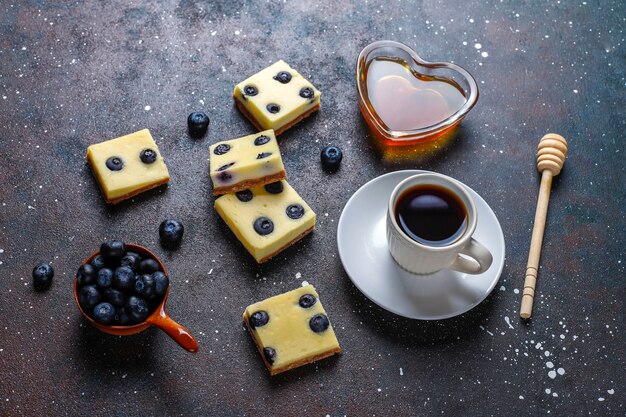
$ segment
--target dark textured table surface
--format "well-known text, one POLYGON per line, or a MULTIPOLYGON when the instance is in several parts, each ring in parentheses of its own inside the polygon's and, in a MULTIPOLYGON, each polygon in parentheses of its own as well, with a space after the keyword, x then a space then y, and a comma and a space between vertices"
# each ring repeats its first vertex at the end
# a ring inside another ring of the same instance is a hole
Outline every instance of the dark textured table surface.
POLYGON ((622 1, 528 2, 247 1, 63 2, 3 0, 0 11, 0 415, 309 415, 313 416, 418 415, 622 415, 626 412, 624 367, 625 235, 625 48, 626 6, 622 1), (500 219, 507 246, 505 269, 495 290, 482 304, 460 317, 438 322, 413 321, 392 315, 373 304, 354 287, 342 268, 336 249, 336 225, 345 202, 362 184, 383 173, 404 168, 434 170, 460 179, 481 194, 500 219), (279 137, 290 182, 319 214, 315 233, 263 266, 257 266, 214 212, 208 172, 208 144, 254 132, 253 126, 235 109, 231 95, 234 84, 278 59, 285 59, 323 91, 321 112, 279 137), (384 161, 374 148, 355 101, 355 62, 360 49, 380 38, 403 41, 428 60, 451 60, 467 68, 478 80, 482 96, 451 142, 427 157, 404 162, 384 161), (173 277, 167 310, 198 337, 200 352, 189 355, 156 328, 125 339, 100 333, 83 321, 72 298, 71 285, 78 264, 105 239, 116 237, 149 247, 162 257, 173 277), (249 303, 300 286, 305 279, 318 287, 343 349, 341 355, 270 378, 240 318, 249 303), (170 185, 114 207, 106 206, 84 158, 87 145, 149 127, 166 158, 172 178, 170 185), (571 144, 567 162, 553 189, 533 320, 526 325, 517 318, 538 185, 534 154, 540 136, 551 131, 564 135, 571 144), (158 223, 168 217, 179 217, 187 228, 180 250, 168 253, 158 245, 158 223), (324 173, 319 166, 319 149, 333 142, 346 151, 342 169, 334 175, 324 173), (57 272, 51 290, 39 294, 32 289, 31 270, 38 261, 50 261, 57 272), (195 141, 187 135, 186 116, 202 108, 212 117, 208 136, 195 141))

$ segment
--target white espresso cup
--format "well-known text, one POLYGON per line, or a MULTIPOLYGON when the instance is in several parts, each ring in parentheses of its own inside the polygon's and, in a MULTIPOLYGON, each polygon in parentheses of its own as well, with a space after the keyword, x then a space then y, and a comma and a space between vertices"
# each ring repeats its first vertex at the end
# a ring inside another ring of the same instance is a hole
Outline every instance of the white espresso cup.
POLYGON ((472 237, 475 231, 477 223, 477 212, 473 201, 468 193, 461 184, 449 177, 434 173, 425 173, 412 176, 399 183, 392 192, 388 204, 386 230, 389 251, 396 262, 404 269, 415 274, 430 274, 440 270, 446 268, 469 274, 480 274, 489 268, 493 259, 488 249, 472 237), (400 227, 396 218, 396 214, 398 199, 407 191, 419 185, 428 185, 442 188, 462 202, 466 213, 465 230, 461 232, 457 238, 444 246, 432 245, 414 240, 400 227))

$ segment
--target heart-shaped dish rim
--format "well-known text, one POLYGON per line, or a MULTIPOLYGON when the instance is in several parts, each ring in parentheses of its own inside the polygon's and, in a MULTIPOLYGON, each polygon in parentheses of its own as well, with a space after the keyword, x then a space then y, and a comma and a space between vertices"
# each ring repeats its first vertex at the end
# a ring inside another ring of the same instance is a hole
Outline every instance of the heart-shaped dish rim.
POLYGON ((459 123, 475 105, 479 96, 478 86, 474 78, 467 70, 455 64, 447 62, 431 62, 421 59, 413 49, 399 42, 387 40, 373 42, 362 49, 358 57, 356 71, 356 78, 359 106, 363 115, 371 126, 386 139, 397 143, 402 142, 414 142, 433 138, 447 131, 459 123), (366 81, 364 72, 370 61, 369 57, 371 53, 380 48, 396 48, 408 54, 415 62, 407 62, 414 70, 416 66, 434 69, 445 68, 457 72, 468 84, 469 96, 465 95, 466 102, 459 110, 447 118, 436 124, 419 129, 399 131, 390 129, 378 115, 368 98, 366 81))

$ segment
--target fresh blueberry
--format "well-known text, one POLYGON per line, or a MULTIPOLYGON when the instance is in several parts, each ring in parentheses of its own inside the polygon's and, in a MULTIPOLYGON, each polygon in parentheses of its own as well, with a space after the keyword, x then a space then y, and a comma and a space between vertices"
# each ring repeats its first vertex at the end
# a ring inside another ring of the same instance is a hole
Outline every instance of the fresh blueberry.
POLYGON ((92 259, 90 263, 93 268, 97 271, 105 267, 105 262, 104 257, 100 254, 98 254, 92 259))
POLYGON ((149 259, 142 260, 139 267, 139 272, 142 274, 150 274, 152 273, 160 270, 159 264, 153 259, 149 258, 149 259))
POLYGON ((116 315, 116 311, 115 307, 111 304, 107 302, 103 302, 98 304, 94 307, 93 314, 93 318, 97 323, 105 325, 109 325, 113 323, 116 315))
POLYGON ((253 196, 252 192, 249 190, 245 190, 237 192, 236 191, 236 195, 238 199, 242 202, 248 202, 252 200, 253 196))
POLYGON ((313 306, 317 301, 316 297, 311 294, 305 294, 300 297, 299 301, 299 305, 303 308, 309 308, 313 306))
POLYGON ((155 282, 152 275, 146 274, 139 275, 135 278, 134 287, 134 292, 139 296, 145 299, 149 299, 153 297, 156 293, 155 282))
POLYGON ((258 89, 255 87, 251 85, 248 85, 244 87, 244 94, 248 96, 256 96, 258 93, 258 89))
POLYGON ((140 263, 141 261, 141 257, 137 254, 132 252, 128 252, 121 260, 120 262, 120 266, 125 266, 130 268, 134 271, 137 271, 140 263))
POLYGON ((103 299, 108 302, 118 307, 123 307, 126 303, 127 297, 125 293, 116 289, 112 288, 107 288, 103 293, 103 299))
POLYGON ((262 236, 267 235, 273 232, 274 228, 274 224, 273 223, 269 218, 265 217, 260 217, 255 220, 254 225, 254 229, 258 234, 262 236))
POLYGON ((112 270, 108 268, 101 268, 97 273, 96 283, 99 289, 103 290, 108 288, 112 286, 113 280, 113 274, 114 274, 112 270))
POLYGON ((97 275, 95 268, 90 264, 83 264, 78 270, 77 274, 77 278, 78 286, 82 287, 86 285, 90 285, 95 284, 97 275))
POLYGON ((300 218, 303 216, 305 211, 302 205, 298 204, 290 204, 286 209, 286 215, 290 218, 295 220, 300 218))
POLYGON ((263 311, 257 311, 250 316, 249 321, 250 326, 254 329, 255 328, 260 327, 266 325, 269 321, 269 316, 267 312, 263 311))
POLYGON ((47 262, 43 262, 34 267, 32 272, 33 282, 33 286, 35 290, 40 291, 45 290, 49 288, 52 282, 54 275, 54 270, 47 262))
POLYGON ((151 164, 155 162, 157 158, 157 152, 152 149, 145 149, 141 151, 140 155, 140 159, 143 163, 147 164, 151 164))
POLYGON ((339 167, 343 157, 342 152, 340 148, 336 146, 326 146, 321 152, 321 160, 323 169, 332 172, 336 171, 339 167))
POLYGON ((229 168, 235 164, 235 162, 230 162, 232 163, 229 163, 219 167, 216 171, 220 172, 225 170, 229 168))
POLYGON ((292 78, 291 74, 289 72, 285 71, 279 71, 276 76, 272 77, 276 80, 283 84, 286 84, 290 82, 292 78))
POLYGON ((79 296, 79 303, 83 310, 87 313, 91 311, 101 300, 101 296, 96 286, 94 285, 86 285, 80 289, 79 296))
POLYGON ((273 183, 267 184, 264 187, 267 192, 271 194, 278 194, 282 192, 284 187, 283 188, 283 183, 280 181, 278 181, 273 183))
POLYGON ((119 240, 110 240, 105 242, 101 245, 100 252, 103 255, 105 262, 111 266, 117 266, 126 253, 126 247, 125 243, 119 240))
POLYGON ((269 113, 275 114, 279 112, 280 111, 280 107, 279 105, 274 103, 271 103, 266 106, 266 107, 269 113))
POLYGON ((169 280, 167 276, 161 271, 157 271, 152 274, 152 278, 154 282, 155 286, 155 294, 159 297, 164 296, 166 292, 169 284, 169 280))
POLYGON ((268 143, 271 139, 271 138, 265 135, 261 135, 256 138, 255 137, 254 144, 256 146, 261 146, 268 143))
POLYGON ((113 287, 119 290, 123 291, 127 291, 132 289, 134 284, 134 280, 135 276, 133 271, 130 267, 126 266, 121 266, 116 268, 113 275, 113 287))
POLYGON ((225 154, 231 149, 230 145, 223 143, 218 145, 214 148, 214 149, 213 153, 216 155, 221 155, 225 154))
POLYGON ((121 307, 123 308, 117 308, 115 317, 114 322, 115 325, 123 326, 128 325, 130 320, 126 312, 125 308, 121 307))
POLYGON ((272 152, 263 152, 258 154, 256 159, 262 159, 268 157, 272 155, 272 152))
POLYGON ((206 132, 208 128, 210 121, 208 116, 203 112, 193 112, 188 116, 187 123, 189 132, 191 136, 195 137, 199 137, 203 136, 206 132))
POLYGON ((310 319, 309 324, 310 327, 313 332, 319 333, 325 331, 329 326, 329 321, 326 315, 322 314, 316 314, 310 319))
POLYGON ((222 182, 226 182, 232 179, 232 175, 227 171, 223 172, 220 172, 219 177, 218 177, 222 182))
POLYGON ((184 228, 183 224, 179 221, 174 219, 166 219, 160 224, 159 231, 160 241, 162 246, 169 249, 173 249, 177 248, 180 244, 182 240, 184 232, 184 228))
POLYGON ((122 159, 119 157, 109 157, 106 162, 106 166, 109 170, 114 171, 120 171, 123 167, 124 164, 122 159))
POLYGON ((135 323, 140 323, 146 320, 148 316, 149 312, 148 306, 145 300, 139 297, 132 296, 128 298, 128 300, 125 309, 131 321, 135 323))
POLYGON ((314 97, 314 91, 313 89, 308 87, 303 87, 299 92, 299 94, 302 98, 309 99, 314 97))
POLYGON ((265 347, 263 350, 264 356, 267 362, 271 364, 273 364, 275 360, 276 353, 275 349, 274 349, 270 347, 265 347))

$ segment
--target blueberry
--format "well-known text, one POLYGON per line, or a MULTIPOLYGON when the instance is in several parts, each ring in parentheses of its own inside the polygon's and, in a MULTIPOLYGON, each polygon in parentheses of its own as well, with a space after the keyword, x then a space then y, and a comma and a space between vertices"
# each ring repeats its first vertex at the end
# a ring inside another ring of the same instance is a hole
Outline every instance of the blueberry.
POLYGON ((256 159, 262 159, 268 157, 272 155, 272 152, 262 152, 257 155, 256 159))
POLYGON ((103 243, 100 248, 100 251, 104 258, 105 262, 111 266, 117 266, 126 253, 126 246, 123 241, 117 240, 110 240, 103 243))
POLYGON ((229 163, 219 167, 216 171, 220 172, 225 170, 234 165, 235 163, 236 162, 232 162, 230 163, 229 163))
POLYGON ((123 307, 126 303, 127 297, 125 293, 116 289, 112 288, 107 288, 103 293, 103 299, 108 302, 118 307, 123 307))
POLYGON ((329 326, 329 321, 326 315, 322 314, 316 314, 310 319, 309 324, 310 327, 313 332, 319 333, 325 331, 329 326))
POLYGON ((120 171, 123 167, 124 164, 122 159, 119 157, 109 157, 106 162, 106 166, 109 170, 114 171, 120 171))
POLYGON ((203 112, 193 112, 188 116, 187 123, 189 132, 191 136, 195 137, 199 137, 203 136, 206 132, 208 128, 210 121, 208 116, 203 112))
POLYGON ((113 323, 116 315, 115 307, 111 304, 106 302, 101 302, 103 303, 98 304, 94 307, 93 314, 93 318, 97 323, 105 325, 109 325, 113 323))
POLYGON ((276 76, 272 77, 276 80, 283 84, 286 84, 290 82, 292 78, 291 74, 289 72, 285 71, 279 71, 276 76))
POLYGON ((167 291, 169 284, 169 280, 167 276, 161 271, 157 271, 152 274, 152 278, 154 282, 155 286, 155 294, 160 297, 164 296, 167 291))
POLYGON ((254 329, 255 328, 260 327, 266 325, 269 321, 269 316, 267 312, 263 311, 257 311, 250 316, 249 321, 250 326, 254 329))
POLYGON ((303 308, 309 308, 313 306, 317 301, 316 297, 310 294, 305 294, 300 297, 299 301, 299 305, 303 308))
POLYGON ((308 87, 303 87, 299 92, 299 94, 302 98, 309 99, 314 97, 314 91, 313 89, 308 87))
POLYGON ((78 270, 77 274, 77 278, 78 286, 82 287, 86 285, 90 285, 95 284, 97 275, 95 268, 90 264, 83 264, 78 270))
POLYGON ((162 246, 166 248, 171 249, 177 248, 180 244, 183 237, 184 232, 184 228, 183 224, 179 221, 174 219, 168 219, 163 221, 160 225, 159 230, 160 241, 162 246))
POLYGON ((159 264, 153 259, 148 259, 141 261, 139 268, 139 272, 142 274, 150 274, 152 273, 160 270, 159 264))
POLYGON ((80 289, 79 296, 79 303, 83 310, 88 313, 100 302, 101 296, 96 286, 92 285, 86 285, 80 289))
POLYGON ((266 106, 266 107, 269 113, 275 114, 279 112, 280 111, 280 107, 279 105, 274 103, 271 103, 266 106))
POLYGON ((127 291, 132 289, 134 284, 134 280, 135 276, 133 271, 130 267, 126 266, 121 266, 116 268, 113 275, 113 288, 123 291, 127 291))
POLYGON ((139 275, 135 278, 134 287, 134 291, 137 295, 146 299, 150 299, 155 295, 156 291, 155 286, 155 282, 152 275, 146 274, 139 275))
POLYGON ((245 95, 250 96, 256 96, 258 93, 258 89, 255 87, 251 85, 246 85, 243 90, 245 95))
POLYGON ((152 149, 145 149, 141 151, 140 155, 140 159, 143 163, 147 164, 151 164, 155 162, 157 158, 157 152, 152 149))
POLYGON ((229 172, 225 171, 227 172, 222 172, 219 174, 219 178, 222 182, 226 182, 232 179, 232 175, 229 172))
POLYGON ((51 285, 54 274, 53 268, 46 262, 43 262, 34 267, 32 273, 34 290, 41 291, 48 289, 51 285))
POLYGON ((125 309, 131 321, 135 323, 140 323, 146 320, 149 313, 148 306, 145 300, 139 297, 132 296, 128 298, 128 300, 125 309))
POLYGON ((128 252, 121 260, 120 262, 120 266, 125 266, 130 268, 134 271, 137 271, 140 263, 141 261, 141 257, 137 254, 132 252, 128 252))
POLYGON ((275 359, 276 353, 276 352, 273 348, 269 347, 265 347, 263 350, 264 356, 267 362, 271 364, 273 364, 275 359))
POLYGON ((256 146, 261 146, 268 143, 271 139, 271 138, 265 135, 261 135, 256 138, 255 137, 254 144, 256 146))
POLYGON ((108 268, 101 268, 97 273, 96 283, 99 289, 103 290, 108 288, 112 286, 113 280, 113 274, 114 274, 112 270, 108 268))
POLYGON ((213 153, 216 155, 221 155, 225 154, 231 149, 230 145, 222 143, 222 144, 217 145, 214 149, 213 153))
POLYGON ((273 223, 269 218, 264 217, 260 217, 255 220, 254 225, 254 229, 258 234, 262 236, 267 235, 273 232, 274 228, 274 224, 273 223))
POLYGON ((249 190, 245 190, 237 192, 236 191, 236 195, 238 199, 242 202, 248 202, 252 200, 253 196, 252 192, 249 190))
POLYGON ((280 181, 278 181, 273 183, 267 184, 264 187, 267 192, 271 194, 278 194, 282 192, 284 187, 283 188, 283 183, 280 181))
POLYGON ((336 146, 326 146, 321 152, 321 160, 323 169, 332 172, 336 171, 339 167, 342 160, 342 152, 340 148, 336 146))
POLYGON ((123 308, 120 308, 116 309, 116 314, 114 319, 114 323, 115 325, 124 326, 128 324, 130 320, 126 312, 125 308, 121 307, 123 308))
POLYGON ((295 220, 301 218, 304 214, 305 211, 302 205, 298 204, 290 204, 286 209, 286 215, 290 218, 295 220))
POLYGON ((100 254, 98 254, 92 259, 90 263, 93 268, 97 271, 105 267, 105 262, 104 257, 100 254))

